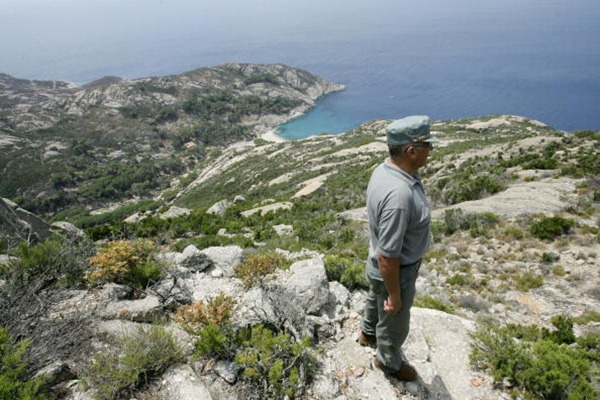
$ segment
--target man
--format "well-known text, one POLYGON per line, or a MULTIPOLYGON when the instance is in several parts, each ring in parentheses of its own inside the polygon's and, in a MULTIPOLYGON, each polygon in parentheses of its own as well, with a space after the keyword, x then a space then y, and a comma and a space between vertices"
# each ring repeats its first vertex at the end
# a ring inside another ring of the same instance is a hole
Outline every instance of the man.
POLYGON ((370 288, 361 325, 359 340, 360 345, 378 345, 374 364, 386 373, 403 381, 415 381, 419 376, 413 367, 402 360, 400 351, 409 331, 410 311, 415 293, 415 285, 422 257, 428 248, 430 239, 430 210, 417 171, 426 164, 433 143, 439 140, 430 134, 430 119, 426 116, 410 116, 393 122, 386 128, 387 140, 390 156, 373 171, 367 190, 367 209, 369 220, 370 239, 369 256, 365 266, 370 288))

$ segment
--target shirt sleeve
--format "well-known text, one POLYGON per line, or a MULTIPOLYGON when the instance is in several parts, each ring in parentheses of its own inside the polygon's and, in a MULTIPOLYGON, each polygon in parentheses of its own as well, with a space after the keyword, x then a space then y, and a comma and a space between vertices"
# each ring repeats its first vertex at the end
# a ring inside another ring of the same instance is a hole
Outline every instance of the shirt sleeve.
POLYGON ((400 258, 401 252, 408 223, 409 214, 407 210, 402 208, 392 208, 390 209, 384 209, 381 214, 379 222, 378 253, 383 256, 389 258, 400 258))

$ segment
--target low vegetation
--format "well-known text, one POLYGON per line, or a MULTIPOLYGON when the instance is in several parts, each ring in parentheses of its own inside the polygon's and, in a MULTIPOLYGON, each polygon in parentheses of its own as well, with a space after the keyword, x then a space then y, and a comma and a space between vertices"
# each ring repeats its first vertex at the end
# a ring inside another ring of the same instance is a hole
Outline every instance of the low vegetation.
POLYGON ((123 398, 137 389, 165 370, 169 366, 183 360, 182 351, 170 332, 160 325, 153 325, 147 328, 140 327, 134 334, 125 334, 113 340, 108 350, 97 352, 91 355, 91 361, 83 373, 82 377, 84 385, 90 386, 93 390, 97 399, 104 400, 123 398))
POLYGON ((513 395, 531 399, 588 399, 597 398, 600 394, 594 382, 594 370, 600 360, 598 350, 600 339, 598 334, 576 338, 573 332, 573 324, 570 318, 562 316, 552 318, 553 330, 531 325, 527 326, 510 324, 500 327, 491 323, 482 323, 473 335, 473 344, 471 360, 474 365, 489 372, 499 387, 506 379, 513 388, 513 395))
POLYGON ((256 285, 260 286, 269 275, 275 272, 277 268, 283 269, 284 267, 288 265, 287 259, 281 254, 274 252, 261 252, 263 253, 250 254, 244 261, 244 262, 235 268, 235 274, 243 283, 247 287, 251 287, 256 285))
POLYGON ((185 306, 178 309, 175 319, 188 332, 198 337, 195 347, 197 357, 209 357, 234 361, 242 370, 242 378, 245 385, 245 393, 248 398, 257 399, 268 398, 281 399, 301 396, 316 370, 311 338, 297 338, 293 335, 278 328, 261 324, 250 327, 235 327, 232 322, 232 311, 236 304, 232 297, 221 294, 204 302, 202 301, 190 306, 185 306))
POLYGON ((48 398, 44 392, 46 380, 43 376, 32 378, 28 363, 27 352, 31 342, 24 338, 15 343, 13 339, 5 328, 0 327, 0 399, 18 399, 43 400, 48 398))
POLYGON ((144 289, 153 282, 157 282, 165 273, 165 267, 155 260, 155 255, 158 249, 151 240, 145 239, 137 239, 133 241, 128 241, 120 240, 107 243, 98 254, 90 258, 90 267, 86 272, 83 279, 90 285, 97 285, 111 282, 121 284, 125 284, 138 289, 144 289))

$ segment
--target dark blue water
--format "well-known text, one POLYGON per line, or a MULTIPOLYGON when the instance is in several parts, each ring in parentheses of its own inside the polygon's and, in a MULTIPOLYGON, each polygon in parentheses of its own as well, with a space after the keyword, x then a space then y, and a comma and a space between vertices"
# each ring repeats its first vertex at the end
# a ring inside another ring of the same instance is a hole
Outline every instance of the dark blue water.
POLYGON ((390 119, 412 114, 428 114, 435 120, 460 118, 494 114, 515 114, 537 119, 562 130, 600 129, 600 7, 597 0, 373 0, 369 1, 345 0, 222 0, 218 2, 198 0, 53 0, 0 0, 0 71, 22 78, 69 80, 84 83, 109 74, 128 78, 174 74, 201 67, 232 61, 264 63, 280 62, 306 69, 332 81, 345 84, 348 90, 325 97, 312 112, 282 127, 281 132, 286 137, 297 138, 325 132, 334 133, 345 131, 371 119, 390 119))

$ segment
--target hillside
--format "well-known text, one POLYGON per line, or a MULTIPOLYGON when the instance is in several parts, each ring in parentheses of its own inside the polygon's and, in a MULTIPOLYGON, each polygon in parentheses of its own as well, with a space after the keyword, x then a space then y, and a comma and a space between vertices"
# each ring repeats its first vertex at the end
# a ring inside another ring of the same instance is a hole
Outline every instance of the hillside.
MULTIPOLYGON (((367 249, 364 193, 372 169, 386 157, 385 121, 371 121, 341 135, 322 135, 295 142, 271 142, 250 137, 207 153, 165 186, 159 195, 92 212, 62 213, 52 218, 70 221, 85 231, 63 223, 51 227, 64 233, 55 242, 19 249, 4 241, 0 312, 12 332, 33 339, 30 360, 35 369, 50 365, 59 398, 89 398, 192 399, 269 398, 352 399, 375 398, 424 399, 473 399, 527 396, 534 398, 567 398, 571 392, 594 397, 598 388, 600 243, 599 132, 562 132, 522 116, 497 116, 435 122, 432 128, 441 139, 422 174, 434 211, 434 242, 421 267, 411 333, 404 351, 421 375, 417 383, 404 384, 388 379, 371 365, 373 349, 360 347, 355 341, 365 293, 363 266, 367 249), (517 369, 493 370, 493 358, 516 361, 517 369)), ((25 212, 7 202, 0 215, 16 216, 0 232, 22 229, 21 237, 27 236, 25 212)))
POLYGON ((344 87, 323 80, 307 72, 282 65, 225 64, 217 67, 199 69, 178 75, 128 80, 108 77, 81 86, 61 81, 29 81, 0 74, 0 167, 3 172, 0 182, 0 196, 11 198, 26 208, 39 214, 49 214, 76 208, 85 209, 142 196, 147 197, 167 186, 172 178, 185 172, 213 150, 243 139, 251 139, 312 107, 316 98, 344 87))

